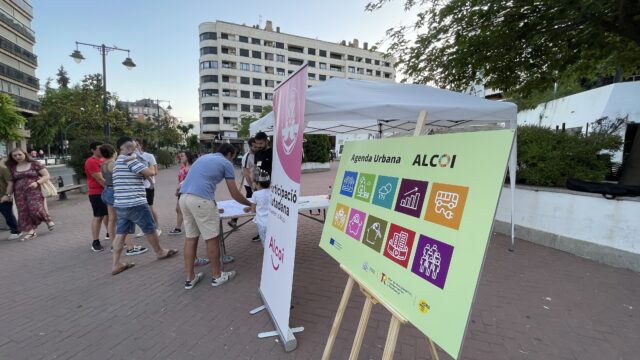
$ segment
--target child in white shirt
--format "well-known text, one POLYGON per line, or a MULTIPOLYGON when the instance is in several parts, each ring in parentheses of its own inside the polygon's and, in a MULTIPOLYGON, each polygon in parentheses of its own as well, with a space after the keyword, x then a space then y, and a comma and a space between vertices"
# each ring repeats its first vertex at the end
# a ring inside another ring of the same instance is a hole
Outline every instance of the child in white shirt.
POLYGON ((268 222, 269 204, 271 200, 270 181, 269 175, 265 173, 261 173, 257 178, 258 190, 253 192, 252 198, 248 199, 252 202, 252 206, 244 208, 244 212, 255 212, 255 216, 253 220, 258 229, 259 236, 263 246, 265 246, 267 226, 268 222))

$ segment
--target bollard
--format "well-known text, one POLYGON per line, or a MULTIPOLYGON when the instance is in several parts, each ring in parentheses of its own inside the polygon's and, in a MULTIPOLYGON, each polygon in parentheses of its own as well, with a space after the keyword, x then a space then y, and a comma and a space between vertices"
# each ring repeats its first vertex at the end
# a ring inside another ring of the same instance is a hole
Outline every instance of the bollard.
MULTIPOLYGON (((64 188, 64 181, 62 177, 63 176, 58 176, 57 182, 58 184, 58 189, 61 189, 63 186, 64 188)), ((65 200, 67 199, 66 192, 59 192, 59 200, 65 200)))

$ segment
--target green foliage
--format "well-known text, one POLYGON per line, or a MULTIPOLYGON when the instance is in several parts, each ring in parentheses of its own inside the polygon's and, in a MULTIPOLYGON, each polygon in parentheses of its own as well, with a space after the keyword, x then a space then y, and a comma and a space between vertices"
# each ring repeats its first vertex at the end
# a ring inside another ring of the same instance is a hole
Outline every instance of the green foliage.
POLYGON ((67 72, 62 65, 61 65, 56 75, 57 77, 57 84, 58 84, 60 88, 68 88, 69 83, 70 79, 67 72))
POLYGON ((186 149, 190 150, 197 153, 199 152, 200 146, 198 136, 194 134, 187 137, 186 144, 186 149))
POLYGON ((304 134, 305 143, 304 141, 303 146, 304 157, 303 162, 315 162, 324 163, 330 161, 330 152, 331 146, 328 135, 324 135, 304 134))
POLYGON ((591 181, 602 181, 608 173, 611 165, 610 152, 618 150, 622 144, 621 136, 604 132, 594 132, 588 135, 557 132, 546 127, 530 126, 520 126, 518 130, 517 138, 518 144, 518 159, 517 182, 529 185, 544 186, 563 186, 568 178, 574 178, 591 181))
POLYGON ((19 113, 17 111, 12 97, 4 93, 0 93, 0 140, 18 140, 22 138, 20 130, 20 126, 25 123, 25 118, 19 113))
MULTIPOLYGON (((405 9, 418 11, 417 17, 412 25, 393 28, 386 31, 390 41, 389 53, 397 58, 399 69, 405 74, 405 79, 460 91, 466 89, 471 83, 484 83, 487 87, 504 91, 525 98, 532 94, 549 90, 557 80, 570 77, 591 79, 600 76, 631 74, 638 70, 640 60, 640 3, 636 0, 580 0, 572 1, 542 0, 537 1, 481 0, 474 1, 456 0, 447 1, 435 0, 420 1, 404 0, 405 9)), ((375 11, 391 0, 374 0, 367 5, 366 10, 375 11)))
POLYGON ((175 154, 170 152, 170 151, 162 149, 158 149, 156 152, 156 160, 159 165, 163 165, 166 168, 170 167, 176 163, 175 158, 175 154))
POLYGON ((89 145, 92 142, 96 140, 89 138, 84 138, 79 138, 75 140, 70 142, 69 151, 70 158, 68 162, 68 166, 72 167, 78 178, 85 178, 86 176, 84 169, 85 162, 88 157, 92 156, 89 145))

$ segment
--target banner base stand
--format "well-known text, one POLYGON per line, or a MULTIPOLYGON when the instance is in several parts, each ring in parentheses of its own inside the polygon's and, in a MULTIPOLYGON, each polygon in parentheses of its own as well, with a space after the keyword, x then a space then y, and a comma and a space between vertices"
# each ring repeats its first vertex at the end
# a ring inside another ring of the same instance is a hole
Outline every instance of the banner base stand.
POLYGON ((254 315, 266 309, 268 311, 274 325, 275 325, 276 329, 275 331, 262 332, 258 334, 258 338, 266 338, 270 337, 279 336, 282 343, 284 347, 285 352, 290 352, 296 349, 297 345, 297 340, 293 334, 304 331, 304 327, 286 328, 286 336, 275 321, 272 312, 267 303, 261 291, 259 290, 260 296, 264 305, 262 305, 254 309, 250 310, 250 314, 254 315))

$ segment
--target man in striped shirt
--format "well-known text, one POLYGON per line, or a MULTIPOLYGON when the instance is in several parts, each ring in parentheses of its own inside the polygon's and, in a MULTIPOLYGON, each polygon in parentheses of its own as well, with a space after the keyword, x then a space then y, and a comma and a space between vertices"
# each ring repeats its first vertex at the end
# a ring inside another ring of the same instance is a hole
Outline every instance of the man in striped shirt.
POLYGON ((113 254, 112 275, 118 274, 134 266, 134 263, 122 263, 120 259, 125 235, 135 233, 135 225, 138 225, 146 236, 147 240, 159 259, 166 259, 178 253, 177 249, 164 249, 160 246, 155 223, 147 202, 146 194, 143 182, 145 178, 149 178, 153 174, 146 165, 137 159, 130 160, 130 156, 134 153, 136 146, 130 137, 122 137, 116 142, 120 152, 113 170, 114 206, 117 216, 117 223, 116 236, 113 242, 113 254))

